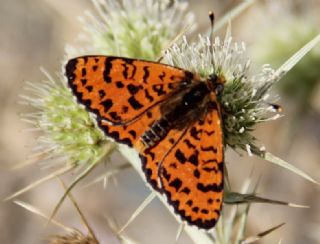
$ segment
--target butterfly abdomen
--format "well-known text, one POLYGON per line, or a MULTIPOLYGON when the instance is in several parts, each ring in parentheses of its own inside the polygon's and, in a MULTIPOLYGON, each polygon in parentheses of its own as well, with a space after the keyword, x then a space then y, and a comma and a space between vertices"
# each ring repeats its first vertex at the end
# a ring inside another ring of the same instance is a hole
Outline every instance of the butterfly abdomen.
POLYGON ((141 139, 143 143, 146 147, 149 147, 154 145, 158 142, 162 140, 168 133, 171 128, 169 121, 164 117, 163 117, 159 120, 158 120, 152 124, 152 125, 141 137, 141 139))

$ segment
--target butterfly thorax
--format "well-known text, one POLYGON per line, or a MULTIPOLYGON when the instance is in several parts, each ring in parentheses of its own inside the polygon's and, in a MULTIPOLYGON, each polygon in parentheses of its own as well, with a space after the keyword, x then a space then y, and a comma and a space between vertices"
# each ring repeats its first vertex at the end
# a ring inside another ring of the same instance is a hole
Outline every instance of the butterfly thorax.
POLYGON ((189 84, 183 83, 176 91, 169 95, 167 100, 160 105, 161 118, 151 124, 149 128, 141 137, 141 141, 147 148, 155 145, 165 137, 171 129, 183 130, 190 126, 195 122, 203 119, 204 115, 211 109, 217 109, 216 97, 223 90, 223 84, 218 82, 218 79, 216 75, 212 75, 205 81, 196 81, 189 84))

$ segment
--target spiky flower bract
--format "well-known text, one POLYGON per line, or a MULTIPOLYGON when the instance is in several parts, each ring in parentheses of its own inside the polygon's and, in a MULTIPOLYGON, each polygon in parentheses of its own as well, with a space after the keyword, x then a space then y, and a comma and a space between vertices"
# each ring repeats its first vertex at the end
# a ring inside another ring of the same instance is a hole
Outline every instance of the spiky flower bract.
POLYGON ((274 113, 276 112, 270 104, 275 100, 269 94, 270 89, 277 78, 275 71, 268 66, 263 66, 261 73, 254 76, 249 75, 250 60, 246 57, 246 47, 244 43, 233 43, 231 37, 227 35, 224 41, 217 37, 212 44, 208 37, 199 36, 199 41, 189 44, 185 37, 181 44, 175 45, 166 52, 165 59, 167 63, 199 74, 205 80, 210 74, 214 73, 219 77, 225 81, 224 90, 220 98, 222 109, 223 132, 225 144, 234 149, 250 150, 251 146, 256 151, 258 147, 255 142, 255 138, 251 133, 257 123, 277 118, 280 116, 274 113))

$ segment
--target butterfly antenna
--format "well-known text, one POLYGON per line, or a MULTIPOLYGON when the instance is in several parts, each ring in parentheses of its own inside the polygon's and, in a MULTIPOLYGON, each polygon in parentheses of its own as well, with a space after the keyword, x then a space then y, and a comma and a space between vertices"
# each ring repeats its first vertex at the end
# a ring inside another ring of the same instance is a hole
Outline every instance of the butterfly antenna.
POLYGON ((209 16, 211 28, 210 33, 210 40, 212 44, 213 42, 213 35, 214 29, 215 17, 213 12, 211 11, 209 11, 209 16))
POLYGON ((209 35, 210 40, 210 44, 212 59, 212 66, 214 62, 213 61, 213 35, 214 29, 215 17, 213 11, 209 11, 209 16, 211 28, 210 33, 210 37, 209 35))

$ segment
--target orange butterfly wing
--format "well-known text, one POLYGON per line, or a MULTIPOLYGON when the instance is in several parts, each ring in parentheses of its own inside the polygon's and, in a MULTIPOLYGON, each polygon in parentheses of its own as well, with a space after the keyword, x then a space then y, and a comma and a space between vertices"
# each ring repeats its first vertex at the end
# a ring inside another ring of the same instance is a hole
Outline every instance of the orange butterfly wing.
POLYGON ((162 192, 168 197, 168 202, 173 206, 176 213, 184 220, 193 225, 206 229, 214 227, 219 217, 222 208, 223 194, 223 162, 224 154, 223 150, 222 133, 219 114, 218 110, 214 109, 206 115, 205 120, 200 120, 185 131, 178 142, 174 145, 160 163, 159 177, 160 176, 162 192))
MULTIPOLYGON (((158 63, 125 58, 101 56, 86 56, 70 60, 65 68, 69 86, 81 104, 85 106, 87 110, 95 114, 98 124, 105 134, 119 142, 134 147, 139 151, 143 169, 147 180, 153 188, 167 195, 169 202, 180 216, 189 223, 205 229, 213 227, 218 218, 222 207, 223 185, 223 147, 219 115, 217 109, 207 114, 204 121, 200 121, 182 131, 173 129, 155 146, 144 150, 140 137, 153 123, 161 118, 160 104, 168 98, 178 87, 182 82, 191 83, 195 78, 192 73, 170 66, 158 63), (193 162, 195 158, 199 161, 198 166, 193 162)), ((213 102, 217 101, 214 95, 213 102)))
MULTIPOLYGON (((160 103, 166 99, 182 82, 187 83, 191 82, 194 77, 192 73, 170 66, 158 63, 118 57, 96 56, 85 56, 69 60, 66 66, 66 75, 68 80, 68 84, 77 98, 78 102, 84 105, 86 109, 96 115, 96 119, 99 126, 104 132, 108 136, 112 138, 119 143, 123 143, 141 150, 140 137, 150 126, 155 121, 161 118, 160 107, 160 103)), ((141 165, 146 175, 147 180, 156 190, 160 190, 157 184, 158 172, 158 167, 153 160, 141 165)))

